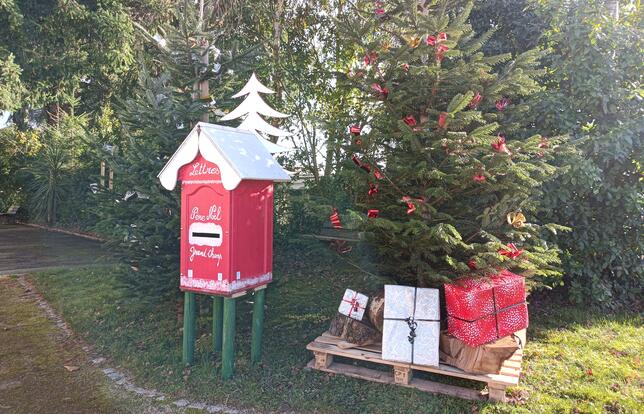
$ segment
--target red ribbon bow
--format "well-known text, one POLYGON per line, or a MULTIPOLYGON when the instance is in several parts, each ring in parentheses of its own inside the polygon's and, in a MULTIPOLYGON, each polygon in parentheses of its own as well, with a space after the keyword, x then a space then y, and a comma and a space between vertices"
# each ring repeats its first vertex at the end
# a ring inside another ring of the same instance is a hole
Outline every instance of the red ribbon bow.
POLYGON ((426 44, 431 46, 435 46, 437 44, 447 40, 447 36, 446 33, 442 32, 438 34, 438 37, 433 35, 429 36, 427 36, 426 40, 426 44))
POLYGON ((376 91, 381 99, 386 99, 388 95, 389 91, 387 87, 382 86, 377 83, 373 83, 371 86, 374 91, 376 91))
POLYGON ((411 197, 407 196, 402 197, 402 201, 406 203, 408 208, 407 210, 407 214, 412 214, 416 209, 416 208, 415 204, 411 201, 411 197))
POLYGON ((475 174, 474 173, 473 177, 472 177, 475 182, 484 182, 486 179, 485 175, 481 172, 479 172, 475 174))
POLYGON ((472 110, 473 109, 477 108, 480 103, 482 99, 482 95, 478 92, 476 92, 469 104, 469 106, 472 110))
POLYGON ((497 139, 497 140, 491 143, 491 146, 496 152, 503 153, 510 155, 512 154, 510 150, 507 148, 506 143, 506 138, 504 134, 498 134, 497 139))
POLYGON ((509 99, 504 97, 496 102, 495 107, 496 105, 497 110, 502 111, 510 104, 510 100, 509 99))
POLYGON ((404 123, 412 127, 418 124, 417 123, 417 122, 414 117, 415 116, 409 115, 404 118, 403 119, 404 123))
POLYGON ((357 299, 358 292, 355 292, 353 298, 349 300, 343 299, 342 301, 350 304, 349 315, 360 310, 361 309, 365 309, 364 307, 360 305, 359 301, 357 299))
POLYGON ((443 128, 445 126, 448 113, 444 112, 443 112, 439 114, 438 121, 438 126, 439 128, 443 128))
POLYGON ((365 65, 369 65, 375 63, 378 57, 378 54, 375 52, 370 52, 364 56, 364 61, 365 65))
POLYGON ((333 208, 333 212, 330 216, 329 218, 333 228, 341 229, 342 227, 341 222, 337 208, 333 208))
POLYGON ((515 260, 524 253, 524 249, 518 249, 515 245, 514 243, 508 243, 506 248, 500 249, 499 248, 498 253, 502 255, 510 258, 514 260, 515 260))

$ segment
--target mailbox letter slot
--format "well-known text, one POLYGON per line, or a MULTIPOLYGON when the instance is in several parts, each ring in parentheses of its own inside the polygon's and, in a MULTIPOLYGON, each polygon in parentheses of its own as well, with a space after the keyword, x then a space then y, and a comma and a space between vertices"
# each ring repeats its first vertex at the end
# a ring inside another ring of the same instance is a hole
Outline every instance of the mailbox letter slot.
POLYGON ((223 230, 221 226, 213 223, 191 223, 189 230, 189 244, 193 245, 218 247, 222 245, 223 230))

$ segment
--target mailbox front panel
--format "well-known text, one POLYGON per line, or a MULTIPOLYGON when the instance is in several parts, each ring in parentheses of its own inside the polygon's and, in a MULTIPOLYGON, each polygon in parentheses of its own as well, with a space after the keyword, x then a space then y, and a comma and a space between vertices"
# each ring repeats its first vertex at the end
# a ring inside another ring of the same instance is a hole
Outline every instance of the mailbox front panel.
POLYGON ((180 288, 184 290, 214 294, 231 294, 230 277, 230 230, 231 224, 230 193, 223 188, 219 168, 199 155, 194 161, 181 169, 180 176, 182 181, 181 232, 181 275, 180 288))

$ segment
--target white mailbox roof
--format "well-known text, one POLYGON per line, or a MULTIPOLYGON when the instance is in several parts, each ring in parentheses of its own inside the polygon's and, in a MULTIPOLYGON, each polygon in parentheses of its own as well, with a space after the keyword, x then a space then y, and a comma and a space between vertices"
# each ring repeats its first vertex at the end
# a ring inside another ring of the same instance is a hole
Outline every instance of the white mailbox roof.
POLYGON ((199 152, 207 160, 218 165, 221 172, 222 183, 225 189, 234 190, 242 180, 269 180, 277 182, 288 182, 290 178, 286 171, 280 166, 254 132, 223 126, 201 122, 199 122, 181 144, 158 175, 163 187, 169 190, 174 189, 178 178, 179 169, 183 166, 192 162, 199 152))

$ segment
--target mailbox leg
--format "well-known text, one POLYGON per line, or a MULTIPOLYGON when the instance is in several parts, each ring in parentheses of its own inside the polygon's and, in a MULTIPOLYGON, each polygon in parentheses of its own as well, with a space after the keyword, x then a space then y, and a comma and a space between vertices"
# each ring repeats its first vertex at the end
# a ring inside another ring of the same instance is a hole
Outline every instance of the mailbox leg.
POLYGON ((183 347, 182 360, 185 365, 189 365, 193 363, 194 359, 195 339, 195 326, 196 312, 195 293, 191 292, 185 292, 184 297, 184 315, 183 338, 183 347))
POLYGON ((223 305, 224 301, 222 296, 213 296, 213 326, 212 324, 213 332, 213 349, 216 354, 223 352, 222 351, 223 319, 223 305))
POLYGON ((236 307, 236 298, 226 297, 223 300, 223 330, 222 353, 222 379, 228 379, 232 378, 234 371, 234 362, 235 352, 234 347, 235 329, 236 307))
POLYGON ((258 363, 261 359, 261 354, 262 336, 264 319, 265 289, 255 290, 254 299, 252 322, 251 354, 251 363, 258 363))

